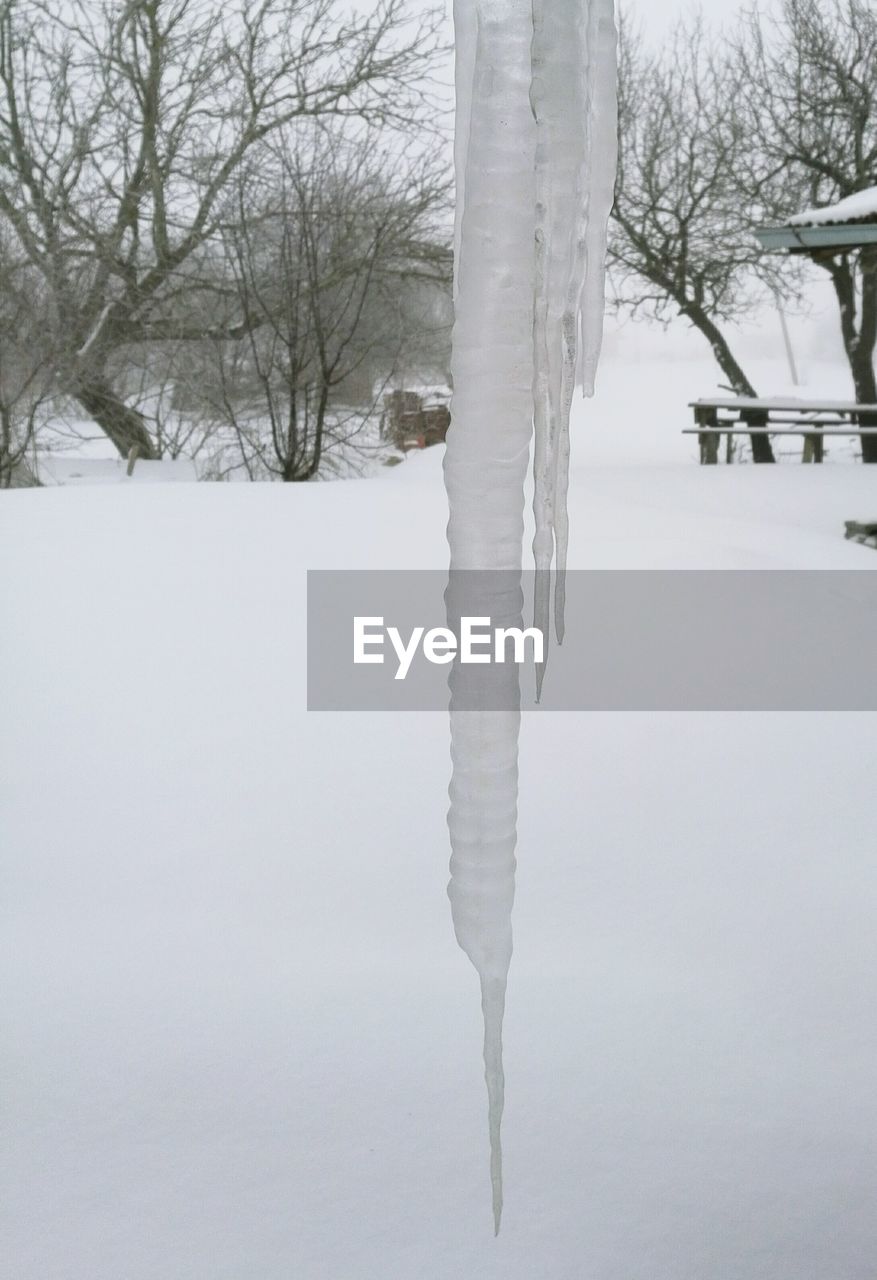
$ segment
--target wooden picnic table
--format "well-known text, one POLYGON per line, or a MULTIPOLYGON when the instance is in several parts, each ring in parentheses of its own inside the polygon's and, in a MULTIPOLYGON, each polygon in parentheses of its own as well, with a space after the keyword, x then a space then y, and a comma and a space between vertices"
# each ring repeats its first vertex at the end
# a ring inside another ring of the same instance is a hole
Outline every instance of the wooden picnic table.
POLYGON ((798 436, 804 439, 803 462, 822 463, 825 436, 858 437, 877 434, 877 404, 861 404, 853 401, 788 398, 713 397, 688 402, 694 413, 695 427, 683 429, 683 434, 696 434, 699 439, 701 464, 717 464, 721 437, 726 437, 726 462, 733 459, 732 438, 739 435, 798 436))

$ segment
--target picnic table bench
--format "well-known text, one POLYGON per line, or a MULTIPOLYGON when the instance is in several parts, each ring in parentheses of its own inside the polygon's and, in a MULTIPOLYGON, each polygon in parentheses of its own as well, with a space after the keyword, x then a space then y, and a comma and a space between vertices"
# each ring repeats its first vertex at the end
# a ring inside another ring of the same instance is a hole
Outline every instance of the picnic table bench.
POLYGON ((860 437, 877 434, 877 405, 835 400, 806 400, 787 398, 716 397, 699 399, 688 404, 694 411, 695 427, 683 429, 683 434, 697 434, 700 447, 700 463, 708 465, 717 463, 722 435, 726 440, 726 462, 733 461, 732 438, 738 436, 798 436, 804 439, 802 462, 823 462, 825 436, 860 437))

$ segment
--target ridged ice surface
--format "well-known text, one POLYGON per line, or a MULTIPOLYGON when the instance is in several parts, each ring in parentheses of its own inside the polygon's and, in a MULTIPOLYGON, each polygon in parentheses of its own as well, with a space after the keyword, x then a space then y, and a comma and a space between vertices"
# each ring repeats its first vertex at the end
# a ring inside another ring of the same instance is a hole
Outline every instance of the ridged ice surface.
MULTIPOLYGON (((550 577, 556 542, 565 518, 565 491, 561 493, 561 480, 567 475, 568 425, 576 372, 578 310, 586 261, 588 104, 586 98, 588 43, 586 6, 550 0, 533 0, 533 25, 531 102, 537 126, 535 241, 536 270, 533 341, 535 446, 534 451, 534 502, 535 534, 533 548, 536 573, 535 621, 548 639, 550 577)), ((538 673, 539 692, 545 668, 538 673)))
MULTIPOLYGON (((614 130, 615 32, 612 0, 455 0, 457 96, 457 196, 452 422, 445 459, 451 562, 448 616, 471 609, 471 594, 454 582, 457 569, 521 571, 524 489, 535 422, 536 616, 547 636, 549 571, 555 556, 565 564, 569 413, 578 365, 591 389, 602 327, 605 236, 615 168, 614 130)), ((501 1121, 504 1101, 502 1026, 512 946, 520 717, 517 667, 456 668, 451 679, 452 782, 449 821, 452 854, 449 892, 456 937, 481 977, 494 1217, 497 1232, 502 1209, 501 1121), (501 684, 503 711, 469 711, 473 680, 501 684)), ((520 592, 504 578, 478 611, 514 623, 521 613, 520 592)), ((558 627, 562 639, 562 590, 558 627)))
MULTIPOLYGON (((536 269, 534 312, 534 557, 536 572, 535 622, 549 641, 550 567, 556 564, 555 628, 559 642, 564 638, 564 583, 568 542, 569 421, 578 367, 586 396, 592 396, 602 340, 605 299, 605 250, 617 161, 616 52, 614 0, 532 0, 533 29, 531 102, 537 126, 535 241, 536 269)), ((544 669, 537 676, 540 691, 544 669)))

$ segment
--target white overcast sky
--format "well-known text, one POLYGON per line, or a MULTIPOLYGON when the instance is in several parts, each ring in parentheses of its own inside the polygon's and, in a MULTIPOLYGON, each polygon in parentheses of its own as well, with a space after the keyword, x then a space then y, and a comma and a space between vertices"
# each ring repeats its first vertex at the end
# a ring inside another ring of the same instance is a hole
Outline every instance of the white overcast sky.
MULTIPOLYGON (((718 24, 733 18, 742 6, 741 0, 702 0, 698 3, 691 0, 625 0, 624 7, 648 33, 659 36, 678 19, 698 8, 702 10, 707 19, 718 24)), ((452 28, 452 0, 445 0, 445 6, 448 16, 449 35, 452 28)), ((412 8, 430 7, 430 0, 412 0, 412 8)))
POLYGON ((644 29, 658 36, 680 18, 700 8, 707 19, 718 24, 733 18, 742 9, 741 0, 703 0, 698 4, 686 2, 682 3, 677 0, 626 0, 625 8, 644 29))
MULTIPOLYGON (((709 24, 718 27, 732 24, 736 15, 750 4, 752 0, 620 0, 621 6, 648 38, 657 42, 681 19, 698 11, 702 12, 709 24)), ((415 13, 442 6, 446 13, 445 36, 448 43, 453 41, 453 0, 408 0, 409 12, 415 13)), ((447 102, 452 107, 453 61, 449 58, 445 73, 447 102)), ((353 8, 366 13, 369 0, 344 0, 353 8)), ((775 0, 761 0, 762 9, 767 10, 774 6, 775 0)))

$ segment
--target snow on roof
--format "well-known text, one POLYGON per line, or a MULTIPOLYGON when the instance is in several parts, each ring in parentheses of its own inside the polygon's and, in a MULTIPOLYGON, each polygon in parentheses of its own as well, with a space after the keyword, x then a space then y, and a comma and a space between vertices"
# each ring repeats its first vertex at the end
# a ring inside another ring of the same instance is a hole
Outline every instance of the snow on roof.
POLYGON ((858 192, 832 205, 805 211, 789 219, 789 226, 808 226, 855 222, 860 220, 877 221, 877 185, 858 192))

